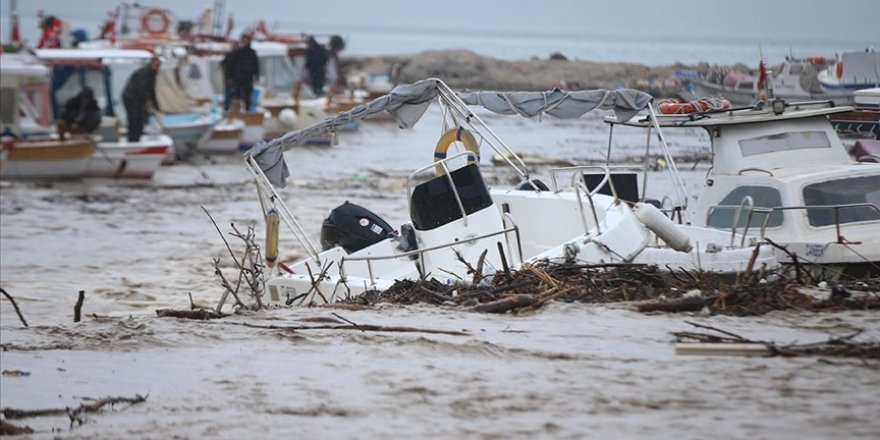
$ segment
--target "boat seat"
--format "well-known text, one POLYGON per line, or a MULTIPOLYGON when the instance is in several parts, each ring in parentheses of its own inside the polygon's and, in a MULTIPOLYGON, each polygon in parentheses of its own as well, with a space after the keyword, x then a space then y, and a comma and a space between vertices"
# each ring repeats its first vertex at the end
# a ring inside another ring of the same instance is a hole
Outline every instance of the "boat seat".
MULTIPOLYGON (((456 200, 455 193, 450 185, 449 177, 442 175, 433 178, 415 187, 411 196, 410 215, 414 227, 419 230, 431 230, 462 218, 462 214, 456 200)), ((470 164, 449 173, 460 198, 466 214, 472 214, 490 206, 493 202, 477 165, 470 164)))
MULTIPOLYGON (((610 182, 606 182, 598 191, 598 193, 613 196, 613 192, 609 183, 613 185, 619 199, 629 202, 634 203, 639 201, 638 181, 638 177, 636 173, 612 173, 610 176, 610 182)), ((604 174, 584 174, 584 180, 587 187, 591 192, 601 183, 604 178, 604 174)))
POLYGON ((545 183, 538 179, 530 179, 532 180, 525 181, 521 183, 514 188, 516 190, 530 190, 549 191, 549 189, 545 183))

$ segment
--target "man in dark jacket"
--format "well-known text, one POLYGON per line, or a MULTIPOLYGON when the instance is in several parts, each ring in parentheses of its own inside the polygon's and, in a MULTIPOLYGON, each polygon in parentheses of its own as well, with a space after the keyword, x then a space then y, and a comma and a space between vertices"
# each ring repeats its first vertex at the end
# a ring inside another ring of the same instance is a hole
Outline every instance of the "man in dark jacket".
POLYGON ((251 36, 248 34, 243 34, 238 48, 233 51, 230 62, 231 73, 233 78, 233 99, 245 101, 243 111, 251 111, 251 96, 253 89, 254 81, 259 77, 259 62, 256 53, 251 47, 251 36))
POLYGON ((58 134, 63 141, 67 133, 77 134, 94 132, 100 124, 102 116, 102 112, 98 106, 91 88, 86 87, 80 93, 66 101, 63 108, 61 119, 57 121, 58 134))
POLYGON ((138 142, 143 132, 144 127, 150 112, 159 110, 155 89, 156 76, 161 64, 159 57, 153 57, 149 64, 135 71, 128 80, 122 94, 123 103, 126 109, 128 124, 128 131, 127 138, 129 142, 138 142))

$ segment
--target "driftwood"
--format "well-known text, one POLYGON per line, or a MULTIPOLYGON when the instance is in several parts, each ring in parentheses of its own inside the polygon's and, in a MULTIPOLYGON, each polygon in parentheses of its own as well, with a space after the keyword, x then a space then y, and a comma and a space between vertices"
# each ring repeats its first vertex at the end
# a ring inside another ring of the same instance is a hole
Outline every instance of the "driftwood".
POLYGON ((78 297, 74 307, 74 323, 80 322, 81 318, 81 311, 84 301, 84 296, 85 292, 81 289, 78 293, 78 297))
POLYGON ((349 299, 347 303, 359 306, 371 306, 379 303, 406 304, 424 303, 448 306, 459 306, 475 311, 498 313, 538 308, 551 301, 578 302, 595 304, 624 302, 632 303, 634 309, 644 313, 664 312, 668 313, 693 312, 708 309, 709 313, 742 316, 760 315, 771 311, 795 309, 812 311, 829 310, 880 310, 880 278, 853 279, 833 286, 829 297, 822 299, 802 292, 803 286, 776 274, 771 278, 753 266, 750 275, 741 277, 739 284, 710 273, 679 270, 660 271, 655 267, 620 264, 594 265, 549 263, 545 261, 509 273, 497 272, 490 283, 448 285, 432 279, 417 281, 399 281, 383 292, 369 291, 357 297, 349 299))
POLYGON ((82 404, 76 408, 65 408, 29 410, 21 410, 10 408, 5 408, 1 411, 6 419, 20 419, 61 415, 68 415, 72 427, 76 421, 80 426, 83 422, 81 415, 85 413, 94 413, 99 411, 105 406, 123 403, 127 403, 132 405, 144 402, 148 396, 135 395, 133 398, 123 397, 111 397, 99 399, 89 404, 82 404))
POLYGON ((420 328, 400 326, 385 326, 365 324, 349 325, 341 325, 293 326, 269 325, 254 324, 246 322, 239 322, 221 321, 223 324, 236 325, 252 328, 274 330, 308 331, 309 330, 355 330, 365 332, 382 332, 415 333, 440 334, 456 336, 466 336, 470 333, 460 331, 420 328))
POLYGON ((231 294, 235 300, 235 307, 247 307, 240 297, 239 292, 243 286, 247 286, 250 295, 256 301, 252 308, 258 310, 263 307, 262 298, 265 288, 263 277, 263 258, 260 248, 255 239, 254 225, 250 224, 245 234, 238 230, 235 224, 231 224, 232 231, 231 235, 243 241, 245 245, 245 250, 239 261, 226 238, 208 210, 202 205, 203 210, 209 218, 223 241, 227 250, 238 270, 238 276, 234 286, 228 281, 220 268, 220 261, 219 257, 213 260, 216 275, 220 278, 224 291, 218 304, 215 309, 215 313, 220 313, 228 295, 231 294))
POLYGON ((212 310, 201 309, 189 310, 157 309, 156 313, 158 317, 169 317, 199 320, 206 320, 222 318, 229 315, 216 312, 212 310))
POLYGON ((0 288, 0 293, 1 291, 5 297, 11 302, 15 311, 18 316, 24 327, 29 327, 19 308, 14 298, 4 289, 0 288))
POLYGON ((4 420, 0 420, 0 435, 17 435, 30 434, 34 432, 29 426, 20 426, 14 425, 9 423, 4 420))
POLYGON ((521 308, 535 305, 539 302, 541 298, 539 295, 529 294, 514 294, 495 301, 485 303, 474 306, 471 310, 478 312, 489 313, 505 313, 505 312, 521 308))
POLYGON ((681 354, 712 355, 739 355, 782 356, 786 357, 809 356, 853 357, 863 359, 880 359, 880 342, 854 342, 855 337, 864 331, 858 330, 848 335, 840 337, 832 337, 823 342, 803 344, 780 345, 771 341, 751 340, 730 332, 711 326, 684 321, 689 324, 715 333, 685 332, 675 332, 671 333, 676 337, 676 353, 681 354))

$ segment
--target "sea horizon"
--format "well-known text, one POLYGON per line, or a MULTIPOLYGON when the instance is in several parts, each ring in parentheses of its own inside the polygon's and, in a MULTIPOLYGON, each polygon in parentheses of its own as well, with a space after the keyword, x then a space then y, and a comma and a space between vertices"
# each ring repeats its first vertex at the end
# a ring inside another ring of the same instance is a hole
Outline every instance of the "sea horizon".
MULTIPOLYGON (((855 26, 844 32, 834 31, 841 26, 839 21, 829 21, 822 26, 768 26, 758 20, 739 32, 725 32, 722 25, 730 27, 729 23, 718 22, 718 32, 706 32, 707 23, 695 21, 686 33, 686 25, 663 25, 664 14, 658 14, 654 19, 627 17, 633 22, 616 27, 617 16, 589 26, 554 16, 558 23, 544 23, 546 11, 529 11, 521 4, 519 13, 507 11, 507 18, 486 22, 483 18, 497 10, 492 1, 476 2, 472 10, 472 19, 450 23, 451 11, 440 11, 436 20, 428 19, 414 11, 384 9, 358 17, 355 4, 335 15, 316 13, 305 17, 293 13, 291 18, 266 13, 274 3, 266 1, 252 0, 253 8, 243 9, 241 3, 227 2, 225 12, 231 14, 235 23, 231 36, 235 38, 262 18, 273 32, 292 34, 307 33, 340 35, 347 41, 343 56, 391 56, 412 54, 428 50, 467 49, 484 56, 508 60, 545 59, 557 52, 572 60, 631 63, 653 66, 706 63, 724 65, 743 64, 756 68, 762 56, 770 65, 780 63, 790 54, 800 57, 815 56, 833 57, 839 53, 880 47, 880 37, 855 26), (535 15, 534 23, 525 18, 530 12, 535 15)), ((63 2, 45 0, 17 4, 21 33, 30 46, 35 46, 39 37, 37 11, 41 9, 66 21, 70 31, 83 28, 90 38, 95 38, 101 23, 120 2, 111 0, 98 0, 90 10, 75 9, 63 2)), ((171 5, 175 2, 155 0, 156 6, 167 8, 179 19, 194 20, 208 3, 171 5)), ((3 0, 0 9, 0 41, 9 42, 9 0, 3 0)), ((608 6, 592 5, 588 10, 599 10, 608 6)), ((395 0, 382 0, 387 3, 400 9, 395 0)), ((566 5, 557 1, 547 5, 566 5)), ((634 5, 641 5, 639 1, 628 1, 634 5)), ((580 7, 568 5, 569 9, 580 7)))

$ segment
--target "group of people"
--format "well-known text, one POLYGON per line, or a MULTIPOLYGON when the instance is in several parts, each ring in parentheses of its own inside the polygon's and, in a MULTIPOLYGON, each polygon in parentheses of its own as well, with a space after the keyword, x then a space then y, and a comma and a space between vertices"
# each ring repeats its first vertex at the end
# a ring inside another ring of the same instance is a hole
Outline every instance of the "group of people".
MULTIPOLYGON (((251 46, 251 35, 243 34, 240 41, 224 58, 222 63, 225 85, 224 111, 254 111, 253 93, 254 83, 259 77, 259 61, 256 53, 251 46), (244 102, 244 108, 240 106, 239 102, 244 102)), ((127 116, 127 141, 138 142, 150 115, 159 110, 156 92, 156 78, 162 62, 158 57, 153 57, 147 65, 135 71, 129 78, 123 90, 122 97, 127 116)), ((336 54, 344 44, 340 41, 331 41, 330 51, 313 38, 309 36, 304 69, 294 91, 294 103, 298 105, 301 92, 304 87, 309 87, 316 96, 322 96, 325 85, 329 83, 331 94, 335 93, 338 77, 337 71, 327 69, 330 61, 336 61, 336 54)), ((57 123, 59 134, 63 140, 67 133, 90 133, 96 130, 100 124, 101 113, 91 89, 86 88, 65 103, 63 114, 57 123)))

